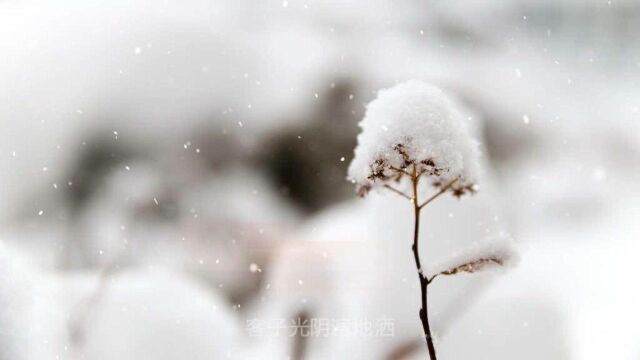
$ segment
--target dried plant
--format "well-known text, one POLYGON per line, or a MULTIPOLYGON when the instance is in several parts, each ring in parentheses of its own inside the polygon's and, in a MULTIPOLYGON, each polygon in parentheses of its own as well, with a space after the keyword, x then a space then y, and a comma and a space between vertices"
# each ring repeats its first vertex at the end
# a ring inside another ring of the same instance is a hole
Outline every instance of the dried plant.
POLYGON ((449 193, 459 198, 467 194, 473 194, 477 191, 476 184, 479 153, 476 142, 471 138, 462 114, 453 100, 448 97, 438 88, 416 81, 411 81, 379 92, 378 97, 368 105, 366 115, 360 125, 363 130, 359 136, 354 158, 349 170, 349 177, 357 186, 357 194, 364 196, 375 188, 386 189, 412 202, 414 217, 414 228, 412 249, 421 288, 421 307, 419 314, 431 360, 436 360, 436 353, 428 313, 428 287, 439 275, 454 275, 462 272, 473 273, 491 265, 501 265, 505 262, 500 254, 489 252, 455 264, 431 276, 426 275, 419 253, 420 216, 422 209, 445 193, 449 193), (421 188, 426 183, 435 188, 435 193, 424 200, 420 200, 421 188))
POLYGON ((479 258, 453 267, 447 270, 444 270, 437 273, 430 277, 428 281, 429 283, 434 280, 437 276, 442 275, 454 275, 462 272, 473 273, 479 271, 488 266, 493 265, 497 265, 501 266, 504 265, 505 259, 496 256, 496 257, 483 258, 479 258))

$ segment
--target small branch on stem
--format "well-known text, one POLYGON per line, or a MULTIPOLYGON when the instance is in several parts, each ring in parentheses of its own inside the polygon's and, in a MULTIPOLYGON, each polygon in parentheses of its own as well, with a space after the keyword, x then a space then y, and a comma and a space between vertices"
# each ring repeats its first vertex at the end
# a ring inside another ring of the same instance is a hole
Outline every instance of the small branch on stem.
POLYGON ((488 257, 476 259, 467 262, 453 267, 447 270, 442 271, 428 278, 427 282, 430 283, 438 276, 443 275, 448 276, 457 274, 461 272, 474 273, 490 265, 496 265, 500 266, 504 265, 505 260, 503 258, 496 256, 488 257))
POLYGON ((439 192, 435 194, 420 205, 419 204, 419 208, 422 208, 439 197, 452 187, 459 179, 460 178, 455 178, 442 188, 439 192))
POLYGON ((398 168, 393 166, 388 167, 392 170, 397 171, 395 172, 401 173, 410 177, 412 177, 412 174, 403 169, 398 168))
POLYGON ((405 198, 409 200, 413 200, 412 197, 397 189, 387 184, 385 184, 384 187, 405 198))

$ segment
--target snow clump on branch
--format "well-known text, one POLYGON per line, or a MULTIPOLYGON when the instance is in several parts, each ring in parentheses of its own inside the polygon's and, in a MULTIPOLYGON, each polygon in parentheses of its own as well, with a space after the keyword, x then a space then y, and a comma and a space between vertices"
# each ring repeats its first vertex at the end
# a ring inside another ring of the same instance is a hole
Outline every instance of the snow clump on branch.
POLYGON ((359 134, 354 158, 349 168, 348 178, 356 184, 358 193, 363 197, 371 189, 383 186, 394 181, 400 181, 403 175, 410 175, 415 171, 419 175, 428 177, 432 185, 443 190, 449 189, 457 196, 474 192, 479 171, 479 153, 478 142, 472 139, 462 107, 452 98, 439 88, 417 80, 411 80, 387 89, 379 90, 377 98, 368 104, 365 116, 359 125, 363 131, 359 134))

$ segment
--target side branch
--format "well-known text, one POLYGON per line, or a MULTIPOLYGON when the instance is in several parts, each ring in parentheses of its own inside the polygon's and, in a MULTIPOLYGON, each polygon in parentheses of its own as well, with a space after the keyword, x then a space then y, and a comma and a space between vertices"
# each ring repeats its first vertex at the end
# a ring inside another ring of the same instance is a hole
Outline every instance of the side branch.
POLYGON ((435 278, 441 275, 449 276, 457 274, 461 272, 474 273, 490 265, 496 265, 500 266, 504 265, 505 260, 503 258, 497 257, 488 257, 476 259, 456 266, 450 269, 442 271, 432 276, 427 278, 427 284, 431 283, 435 278))
POLYGON ((393 166, 390 166, 390 169, 408 176, 413 178, 413 175, 407 171, 403 169, 398 168, 393 166))
POLYGON ((459 179, 460 178, 455 178, 444 187, 437 193, 432 196, 424 202, 418 206, 420 207, 418 208, 422 208, 443 194, 453 186, 459 179))
POLYGON ((405 198, 411 201, 414 199, 412 197, 397 189, 387 184, 385 184, 384 187, 405 198))

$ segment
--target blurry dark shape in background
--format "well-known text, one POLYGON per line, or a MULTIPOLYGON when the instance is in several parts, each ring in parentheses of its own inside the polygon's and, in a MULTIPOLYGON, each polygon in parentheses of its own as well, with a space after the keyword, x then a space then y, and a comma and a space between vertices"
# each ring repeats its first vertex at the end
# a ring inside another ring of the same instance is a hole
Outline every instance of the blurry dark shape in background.
POLYGON ((62 257, 59 262, 59 266, 66 269, 91 266, 88 260, 86 241, 80 225, 81 221, 80 217, 96 194, 103 190, 107 176, 119 166, 141 155, 122 142, 114 143, 112 132, 102 129, 93 131, 88 140, 82 142, 78 158, 72 165, 67 175, 63 181, 67 183, 64 189, 63 207, 67 210, 69 223, 72 229, 68 239, 63 246, 62 257))
POLYGON ((513 127, 509 128, 504 126, 505 123, 509 123, 510 119, 518 119, 518 114, 514 113, 511 109, 506 109, 489 103, 480 96, 464 89, 454 89, 455 93, 459 94, 463 102, 479 116, 481 127, 481 140, 488 153, 487 158, 494 167, 504 166, 505 163, 516 161, 521 157, 526 155, 528 151, 538 145, 539 139, 527 129, 518 130, 513 127))
POLYGON ((362 106, 355 99, 355 84, 352 80, 342 79, 332 84, 327 95, 321 98, 325 100, 310 114, 308 119, 289 129, 275 134, 268 142, 263 153, 259 156, 259 161, 265 165, 268 172, 282 194, 287 196, 308 213, 320 210, 331 204, 347 198, 353 193, 352 188, 345 179, 348 165, 351 160, 356 142, 357 124, 362 115, 362 106))
POLYGON ((195 127, 193 137, 192 146, 198 149, 197 158, 203 160, 206 168, 214 172, 220 172, 226 167, 242 164, 247 164, 255 150, 257 140, 255 136, 236 124, 225 122, 220 119, 211 120, 211 118, 207 118, 195 127))

